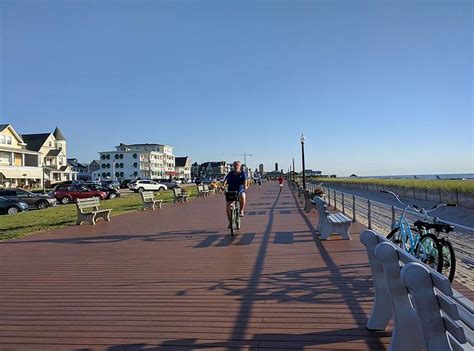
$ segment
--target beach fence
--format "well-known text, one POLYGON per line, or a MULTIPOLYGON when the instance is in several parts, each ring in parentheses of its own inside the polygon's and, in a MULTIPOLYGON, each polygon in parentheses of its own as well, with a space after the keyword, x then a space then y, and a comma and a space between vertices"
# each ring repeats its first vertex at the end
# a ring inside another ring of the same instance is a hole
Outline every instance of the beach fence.
MULTIPOLYGON (((325 200, 330 206, 352 218, 353 222, 357 221, 366 225, 369 229, 373 229, 383 234, 388 235, 404 210, 402 208, 388 205, 341 191, 323 186, 325 200)), ((455 226, 455 231, 449 234, 449 238, 455 250, 457 260, 456 279, 462 283, 472 287, 474 286, 474 228, 443 220, 443 222, 455 226)), ((425 217, 417 212, 407 211, 406 216, 407 220, 411 223, 419 219, 424 219, 425 217)), ((306 189, 313 193, 318 186, 318 184, 308 183, 306 189)))
MULTIPOLYGON (((440 188, 430 188, 426 187, 422 188, 418 187, 402 186, 372 183, 358 182, 343 182, 339 181, 333 184, 338 187, 342 187, 361 190, 378 192, 382 190, 392 191, 405 198, 410 198, 420 200, 431 201, 441 203, 451 203, 468 208, 474 208, 474 197, 472 193, 463 192, 458 189, 448 190, 440 188)), ((325 181, 325 184, 331 184, 331 181, 325 181)))

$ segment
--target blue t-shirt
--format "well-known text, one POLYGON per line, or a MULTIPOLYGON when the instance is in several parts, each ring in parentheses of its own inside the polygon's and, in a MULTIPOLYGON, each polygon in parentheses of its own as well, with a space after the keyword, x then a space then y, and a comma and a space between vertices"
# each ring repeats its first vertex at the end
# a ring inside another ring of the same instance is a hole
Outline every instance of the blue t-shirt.
POLYGON ((227 182, 228 186, 228 191, 236 191, 241 192, 245 190, 245 185, 247 178, 247 174, 244 172, 240 172, 230 171, 225 178, 227 182))

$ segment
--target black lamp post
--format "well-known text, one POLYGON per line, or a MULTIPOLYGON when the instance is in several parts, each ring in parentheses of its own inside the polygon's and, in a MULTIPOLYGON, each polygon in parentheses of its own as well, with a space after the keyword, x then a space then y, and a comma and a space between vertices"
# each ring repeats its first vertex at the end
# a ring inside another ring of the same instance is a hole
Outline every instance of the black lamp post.
POLYGON ((292 179, 294 183, 295 181, 295 161, 293 157, 292 160, 293 166, 292 179))
POLYGON ((304 146, 305 138, 303 134, 302 134, 300 138, 300 140, 302 148, 302 166, 303 186, 303 190, 306 191, 306 184, 305 167, 304 149, 304 146))

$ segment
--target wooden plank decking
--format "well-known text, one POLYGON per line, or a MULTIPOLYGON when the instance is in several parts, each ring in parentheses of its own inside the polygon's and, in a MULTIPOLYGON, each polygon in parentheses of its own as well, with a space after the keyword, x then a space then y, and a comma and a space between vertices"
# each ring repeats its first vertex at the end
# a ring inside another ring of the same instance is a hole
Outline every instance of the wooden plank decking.
POLYGON ((210 349, 235 350, 260 349, 305 350, 386 350, 391 332, 368 332, 365 327, 373 298, 372 285, 365 252, 359 241, 360 225, 352 225, 352 241, 333 239, 324 243, 314 238, 315 212, 307 216, 301 211, 296 198, 286 186, 280 195, 276 183, 265 183, 262 189, 252 188, 249 192, 249 204, 240 235, 234 239, 229 236, 224 215, 223 195, 193 200, 186 204, 167 205, 159 211, 138 212, 112 218, 108 223, 99 222, 96 226, 71 227, 0 244, 0 350, 30 350, 39 351, 76 350, 139 351, 210 349))

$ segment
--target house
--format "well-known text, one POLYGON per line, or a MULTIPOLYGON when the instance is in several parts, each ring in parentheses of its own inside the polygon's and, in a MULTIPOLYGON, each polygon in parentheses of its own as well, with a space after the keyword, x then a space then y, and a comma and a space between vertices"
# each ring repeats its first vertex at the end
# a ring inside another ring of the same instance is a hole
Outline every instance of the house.
POLYGON ((67 159, 68 164, 72 169, 75 172, 77 172, 77 179, 87 181, 91 179, 91 174, 89 170, 89 165, 85 163, 81 163, 75 158, 68 159, 70 158, 67 159))
POLYGON ((203 178, 220 179, 226 176, 230 171, 231 167, 232 166, 225 161, 218 161, 214 162, 205 162, 198 166, 198 175, 196 176, 203 178))
POLYGON ((15 131, 12 125, 8 124, 0 124, 0 187, 30 187, 41 186, 43 178, 43 171, 41 165, 41 153, 27 148, 27 145, 22 136, 15 131))
POLYGON ((67 141, 59 128, 56 128, 53 133, 27 134, 22 134, 21 137, 26 144, 26 148, 30 151, 40 153, 40 165, 44 168, 45 180, 48 187, 56 183, 64 181, 76 180, 77 173, 73 171, 71 167, 67 162, 67 141))
POLYGON ((308 176, 312 176, 317 177, 321 176, 322 172, 320 171, 315 171, 311 169, 305 169, 305 175, 308 176))
POLYGON ((116 146, 114 151, 109 151, 99 152, 100 158, 100 170, 93 171, 93 179, 102 178, 113 178, 118 180, 131 179, 155 179, 157 178, 162 179, 172 177, 176 175, 175 164, 175 157, 173 154, 173 147, 168 145, 158 144, 121 144, 116 146))
POLYGON ((184 157, 175 157, 175 167, 176 173, 175 177, 179 179, 191 179, 191 162, 190 157, 186 156, 184 157))

